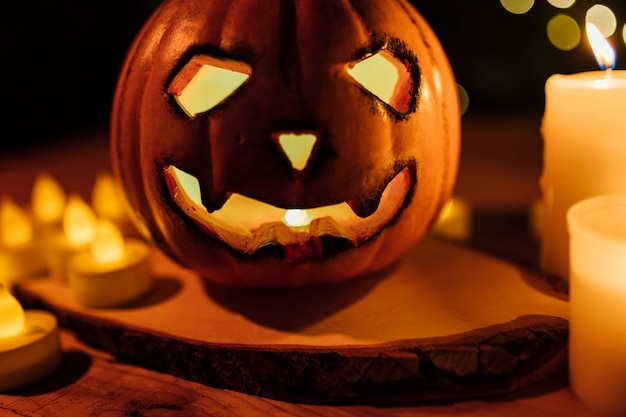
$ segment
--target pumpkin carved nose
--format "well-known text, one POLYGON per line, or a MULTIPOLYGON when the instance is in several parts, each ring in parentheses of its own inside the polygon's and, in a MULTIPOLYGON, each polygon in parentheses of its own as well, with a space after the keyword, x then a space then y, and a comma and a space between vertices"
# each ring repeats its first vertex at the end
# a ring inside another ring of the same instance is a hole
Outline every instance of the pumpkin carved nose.
POLYGON ((310 132, 305 133, 289 132, 275 134, 275 137, 277 144, 290 163, 293 169, 299 171, 303 171, 309 164, 317 144, 319 142, 319 138, 317 134, 310 132))

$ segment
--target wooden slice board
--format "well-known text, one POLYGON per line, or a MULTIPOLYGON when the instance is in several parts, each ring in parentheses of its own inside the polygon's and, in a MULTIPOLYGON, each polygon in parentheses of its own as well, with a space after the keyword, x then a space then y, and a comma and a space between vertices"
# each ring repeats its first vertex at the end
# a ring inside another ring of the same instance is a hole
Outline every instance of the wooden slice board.
POLYGON ((156 280, 154 291, 139 302, 120 309, 89 309, 77 305, 68 286, 49 279, 21 283, 14 290, 26 307, 48 309, 56 314, 63 326, 73 330, 81 340, 114 354, 119 360, 212 386, 285 401, 324 404, 374 404, 476 397, 513 392, 565 369, 568 331, 568 298, 551 290, 544 280, 520 268, 463 247, 428 238, 411 250, 396 267, 380 274, 356 278, 344 283, 295 289, 261 290, 227 288, 208 283, 154 250, 151 266, 156 280))

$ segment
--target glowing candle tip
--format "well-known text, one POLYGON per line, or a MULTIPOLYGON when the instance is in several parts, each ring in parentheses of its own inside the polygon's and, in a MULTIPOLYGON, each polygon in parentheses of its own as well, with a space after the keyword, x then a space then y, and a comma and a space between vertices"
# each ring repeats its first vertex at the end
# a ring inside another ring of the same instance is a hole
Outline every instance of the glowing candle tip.
POLYGON ((96 233, 90 247, 92 255, 97 262, 102 263, 108 263, 115 262, 123 258, 124 247, 124 243, 122 235, 118 228, 110 221, 106 220, 99 220, 96 229, 96 233))
POLYGON ((0 203, 0 242, 7 246, 17 246, 28 243, 33 237, 33 230, 32 225, 27 215, 12 199, 5 197, 0 203))
POLYGON ((31 201, 32 199, 32 207, 36 218, 44 222, 56 222, 61 220, 66 202, 66 196, 64 191, 57 181, 48 174, 40 174, 36 179, 33 187, 31 201))
POLYGON ((81 245, 89 243, 93 238, 95 231, 96 217, 92 210, 79 195, 71 195, 68 201, 63 217, 63 229, 69 241, 75 245, 81 245))
POLYGON ((301 209, 291 209, 287 210, 282 220, 285 225, 292 227, 300 227, 307 226, 312 220, 306 211, 301 209))
POLYGON ((20 304, 6 288, 0 282, 0 338, 6 338, 18 335, 23 331, 25 320, 24 310, 20 304))
POLYGON ((593 23, 587 22, 586 27, 587 36, 590 43, 596 59, 600 68, 607 71, 607 77, 611 76, 610 71, 615 68, 616 60, 615 52, 608 41, 604 37, 598 28, 593 23))

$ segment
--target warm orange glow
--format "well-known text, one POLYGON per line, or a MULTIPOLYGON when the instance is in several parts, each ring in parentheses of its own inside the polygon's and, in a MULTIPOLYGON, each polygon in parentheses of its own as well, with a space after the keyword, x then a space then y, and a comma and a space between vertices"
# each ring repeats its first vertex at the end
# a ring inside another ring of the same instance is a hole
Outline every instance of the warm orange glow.
POLYGON ((382 196, 378 211, 366 218, 359 218, 346 202, 318 207, 306 208, 306 220, 296 220, 301 215, 296 211, 292 211, 286 216, 291 220, 285 220, 286 210, 236 193, 232 194, 221 209, 208 213, 201 200, 200 186, 197 178, 171 165, 166 171, 172 178, 176 186, 170 190, 177 205, 182 208, 195 220, 212 228, 217 227, 227 230, 231 233, 255 234, 263 229, 263 225, 281 222, 286 225, 296 228, 305 226, 318 220, 323 222, 324 218, 341 225, 344 233, 353 233, 353 237, 363 230, 379 230, 382 224, 389 220, 389 216, 398 211, 407 192, 410 182, 407 170, 402 171, 389 183, 382 196))
POLYGON ((107 173, 100 173, 96 178, 92 192, 92 205, 96 214, 101 217, 109 219, 118 219, 124 217, 125 213, 119 188, 111 175, 107 173))
POLYGON ((399 112, 405 114, 410 110, 411 95, 413 94, 413 81, 408 68, 388 50, 382 50, 377 53, 370 56, 350 66, 347 70, 348 74, 358 83, 364 88, 384 102, 392 107, 399 112))
POLYGON ((286 211, 286 212, 282 219, 283 223, 288 226, 293 227, 302 227, 306 226, 311 223, 312 219, 308 214, 306 210, 298 209, 291 209, 286 211))
MULTIPOLYGON (((235 193, 231 196, 222 209, 212 213, 213 217, 223 222, 241 227, 249 232, 256 229, 262 224, 281 221, 286 224, 284 218, 285 210, 235 193)), ((331 217, 337 221, 342 222, 355 215, 346 203, 316 208, 305 211, 310 219, 309 222, 315 219, 327 216, 331 217)), ((195 177, 175 167, 170 167, 185 194, 198 206, 202 207, 199 182, 195 177)))
POLYGON ((442 209, 440 214, 438 218, 438 221, 445 221, 449 219, 453 214, 455 209, 455 199, 451 199, 446 202, 446 203, 442 209))
POLYGON ((95 233, 96 217, 91 208, 84 202, 82 198, 76 195, 70 195, 68 203, 63 215, 63 229, 69 241, 75 245, 83 245, 89 243, 93 238, 95 233))
POLYGON ((92 255, 97 262, 102 263, 110 263, 118 261, 122 259, 124 251, 124 241, 121 233, 117 227, 109 220, 101 220, 97 223, 95 236, 91 243, 90 247, 92 255))
POLYGON ((21 305, 5 287, 0 282, 0 339, 11 337, 17 335, 23 331, 25 319, 24 311, 21 305))
POLYGON ((313 134, 286 133, 278 135, 278 142, 281 148, 289 160, 292 166, 295 170, 302 171, 307 166, 316 143, 317 143, 317 136, 313 134))
POLYGON ((32 240, 33 234, 33 228, 29 219, 24 210, 19 207, 14 201, 9 198, 4 198, 0 205, 0 240, 4 245, 13 247, 25 244, 32 240))
POLYGON ((615 52, 609 43, 604 37, 598 28, 592 23, 587 23, 586 26, 587 35, 596 59, 602 69, 610 69, 614 67, 616 58, 615 56, 615 52))
POLYGON ((48 223, 57 222, 61 220, 66 202, 66 194, 56 180, 47 174, 40 174, 36 179, 33 187, 31 199, 32 207, 34 214, 40 221, 48 223))
POLYGON ((389 54, 378 53, 371 56, 348 69, 349 74, 362 85, 386 103, 390 103, 400 77, 396 65, 393 63, 389 54))
POLYGON ((471 238, 472 230, 472 210, 470 205, 466 200, 456 197, 450 199, 443 207, 437 220, 432 229, 432 234, 438 236, 455 241, 466 241, 471 238))
POLYGON ((175 78, 167 91, 173 95, 180 107, 188 116, 192 117, 210 110, 223 102, 243 85, 250 76, 251 70, 250 66, 242 62, 202 55, 198 55, 193 57, 175 78))

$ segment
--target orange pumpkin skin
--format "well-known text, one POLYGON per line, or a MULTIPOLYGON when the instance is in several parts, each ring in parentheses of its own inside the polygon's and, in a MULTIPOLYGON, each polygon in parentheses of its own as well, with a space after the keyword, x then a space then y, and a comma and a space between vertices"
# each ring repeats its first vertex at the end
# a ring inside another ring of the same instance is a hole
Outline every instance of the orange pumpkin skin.
POLYGON ((112 109, 111 140, 113 168, 140 229, 170 256, 212 281, 235 286, 279 287, 335 282, 384 269, 425 236, 454 187, 460 149, 460 113, 454 75, 438 39, 420 14, 406 0, 252 0, 230 1, 206 0, 166 0, 146 23, 131 46, 119 78, 112 109), (411 183, 400 209, 382 228, 358 233, 360 237, 347 245, 345 239, 320 237, 342 233, 322 225, 316 236, 304 234, 282 247, 275 239, 257 251, 242 251, 220 238, 220 232, 201 227, 175 199, 178 188, 164 172, 171 165, 198 177, 207 206, 218 206, 233 192, 282 208, 310 208, 366 199, 377 193, 400 171, 411 183), (176 104, 171 91, 172 82, 191 58, 200 55, 227 57, 250 65, 250 78, 227 100, 205 113, 190 118, 176 104), (346 73, 351 64, 386 48, 409 67, 414 81, 410 109, 402 115, 370 93, 346 73), (305 173, 295 173, 271 137, 278 131, 313 131, 320 134, 319 145, 305 173))

